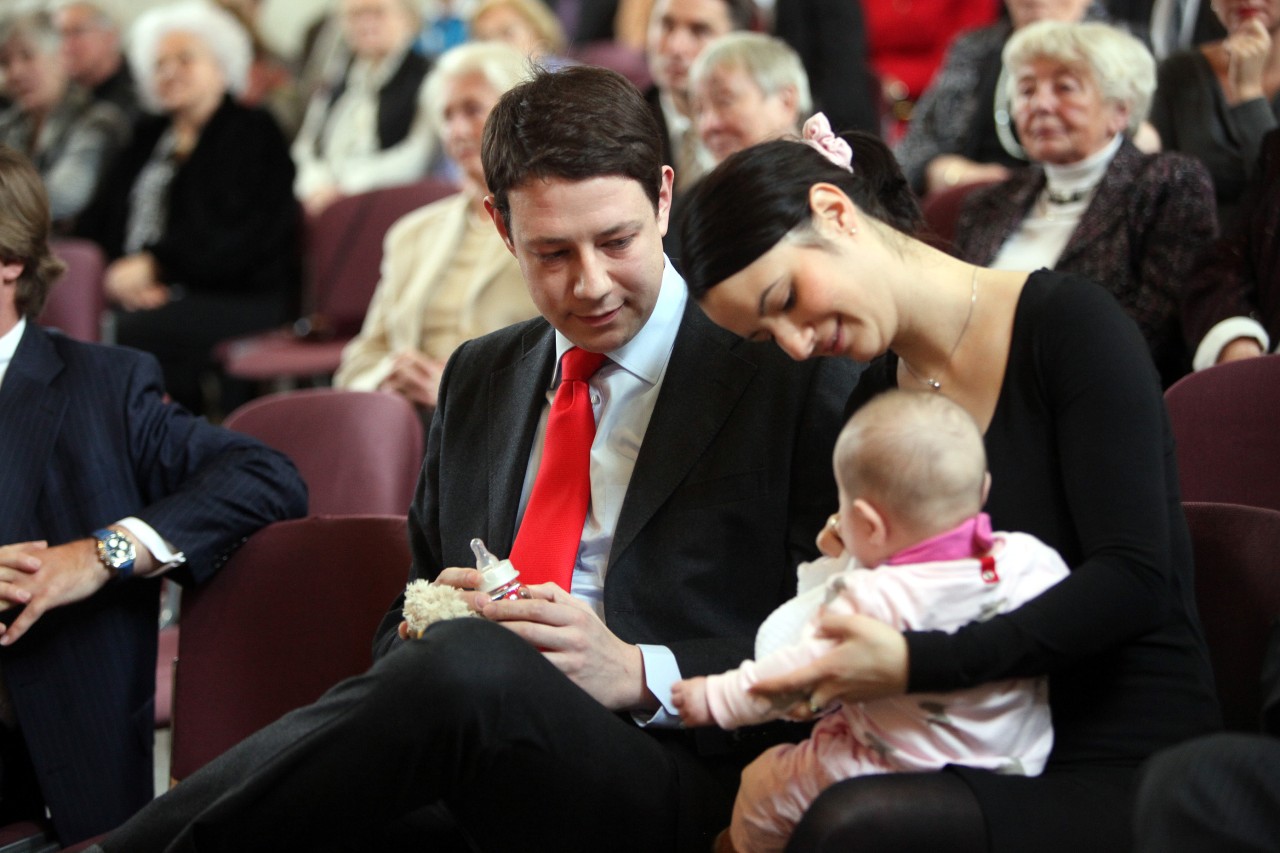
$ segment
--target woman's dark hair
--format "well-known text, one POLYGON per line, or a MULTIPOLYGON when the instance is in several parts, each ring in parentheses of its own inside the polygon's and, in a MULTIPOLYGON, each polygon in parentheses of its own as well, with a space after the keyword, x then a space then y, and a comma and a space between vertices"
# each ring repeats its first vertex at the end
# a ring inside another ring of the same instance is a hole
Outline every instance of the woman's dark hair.
POLYGON ((876 136, 861 132, 851 132, 843 135, 854 151, 852 173, 836 165, 810 145, 796 140, 778 140, 750 147, 727 158, 696 187, 688 201, 681 224, 683 272, 693 297, 700 298, 712 287, 750 265, 795 228, 810 221, 809 190, 815 183, 826 182, 841 188, 866 214, 909 236, 915 236, 924 228, 919 205, 892 153, 876 136))

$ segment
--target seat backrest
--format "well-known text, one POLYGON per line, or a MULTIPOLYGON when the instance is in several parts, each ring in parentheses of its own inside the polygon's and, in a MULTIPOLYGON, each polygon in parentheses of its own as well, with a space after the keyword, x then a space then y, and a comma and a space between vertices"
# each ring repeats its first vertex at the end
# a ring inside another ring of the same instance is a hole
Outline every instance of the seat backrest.
POLYGON ((388 229, 405 214, 457 191, 456 186, 434 179, 425 179, 414 183, 369 191, 339 199, 307 223, 305 243, 305 267, 313 304, 308 308, 328 321, 336 335, 350 335, 358 331, 379 279, 384 237, 388 229))
POLYGON ((1187 502, 1183 504, 1194 550, 1197 603, 1215 673, 1218 695, 1227 729, 1258 732, 1263 698, 1260 676, 1272 623, 1280 616, 1280 511, 1229 504, 1187 502))
POLYGON ((951 251, 955 240, 958 220, 966 198, 973 191, 989 185, 991 181, 983 181, 950 187, 928 194, 921 203, 921 212, 929 231, 930 240, 946 251, 951 251))
POLYGON ((1182 378, 1166 391, 1165 399, 1176 441, 1182 500, 1189 501, 1232 503, 1280 509, 1280 356, 1265 356, 1211 367, 1182 378))
POLYGON ((82 341, 97 342, 101 339, 101 325, 105 302, 103 290, 104 254, 96 244, 88 240, 73 238, 58 238, 51 241, 52 252, 66 264, 66 272, 51 290, 39 320, 42 325, 60 329, 68 336, 82 341))
POLYGON ((338 681, 364 671, 370 666, 373 634, 387 608, 406 582, 410 557, 404 516, 309 517, 270 525, 249 538, 210 582, 183 595, 181 637, 175 676, 171 775, 181 780, 242 739, 287 712, 310 703, 338 681))
POLYGON ((252 436, 289 456, 308 485, 310 513, 316 515, 371 514, 405 514, 413 496, 424 453, 423 423, 412 404, 398 394, 318 388, 283 392, 258 398, 229 413, 223 426, 252 436))

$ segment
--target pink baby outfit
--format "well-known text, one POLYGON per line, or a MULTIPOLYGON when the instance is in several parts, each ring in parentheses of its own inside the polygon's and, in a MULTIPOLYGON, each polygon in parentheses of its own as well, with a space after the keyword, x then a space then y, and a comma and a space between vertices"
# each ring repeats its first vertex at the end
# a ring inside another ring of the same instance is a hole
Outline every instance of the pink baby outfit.
MULTIPOLYGON (((854 776, 890 772, 933 771, 949 764, 962 764, 1007 773, 1039 775, 1054 743, 1044 678, 998 681, 954 693, 902 695, 839 707, 818 722, 807 741, 770 748, 744 770, 730 829, 731 840, 741 852, 783 850, 794 826, 817 795, 831 784, 854 776)), ((707 693, 712 715, 723 729, 778 719, 782 712, 747 690, 760 679, 795 670, 831 650, 833 642, 815 637, 818 611, 872 616, 900 630, 951 630, 1016 608, 1067 576, 1068 570, 1058 554, 1033 536, 1019 533, 991 533, 988 516, 980 514, 947 532, 900 552, 876 570, 857 567, 851 558, 826 558, 800 567, 800 594, 767 618, 757 637, 756 660, 708 679, 707 693)))

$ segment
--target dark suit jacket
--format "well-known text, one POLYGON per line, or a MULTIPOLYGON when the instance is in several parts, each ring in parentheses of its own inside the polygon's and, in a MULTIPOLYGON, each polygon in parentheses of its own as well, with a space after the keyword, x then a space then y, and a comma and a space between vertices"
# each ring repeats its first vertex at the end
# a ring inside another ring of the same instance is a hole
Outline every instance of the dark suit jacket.
MULTIPOLYGON (((1176 153, 1144 155, 1126 140, 1118 151, 1054 269, 1089 276, 1106 287, 1141 328, 1166 386, 1189 370, 1189 362, 1180 331, 1179 313, 1180 297, 1195 261, 1216 234, 1216 216, 1212 183, 1205 168, 1195 159, 1176 153)), ((1044 170, 1035 165, 1017 171, 1006 181, 977 188, 965 199, 956 227, 956 248, 958 255, 975 264, 988 265, 1025 218, 1045 184, 1044 170)))
MULTIPOLYGON (((814 536, 837 504, 830 455, 859 366, 842 358, 793 363, 774 346, 749 343, 716 326, 690 301, 637 459, 612 544, 604 593, 605 620, 612 631, 627 643, 661 644, 671 648, 685 676, 723 671, 752 655, 756 627, 775 607, 796 593, 795 564, 815 556, 814 536)), ((536 428, 554 366, 554 332, 544 320, 535 319, 465 344, 453 356, 444 375, 421 480, 409 515, 414 577, 434 578, 444 567, 473 565, 468 540, 481 536, 494 554, 507 555, 513 544, 518 503, 536 428)), ((386 615, 374 648, 383 653, 393 644, 403 602, 401 598, 386 615)), ((699 730, 699 746, 727 740, 712 730, 699 730)))
POLYGON ((1205 335, 1216 323, 1234 316, 1250 316, 1261 323, 1271 337, 1273 347, 1280 338, 1280 130, 1274 130, 1265 137, 1262 144, 1261 168, 1262 178, 1244 199, 1237 225, 1206 253, 1188 283, 1183 318, 1186 339, 1193 352, 1205 335))
MULTIPOLYGON (((44 538, 53 546, 85 537, 95 530, 133 514, 187 554, 187 565, 172 575, 182 581, 203 581, 212 575, 248 535, 268 523, 306 513, 306 489, 289 460, 249 438, 213 426, 164 401, 158 366, 152 357, 127 349, 84 344, 29 323, 0 387, 0 544, 44 538)), ((135 580, 107 586, 88 600, 47 612, 18 643, 0 651, 0 667, 60 839, 67 842, 103 832, 122 822, 151 798, 154 682, 159 595, 158 580, 135 580)))

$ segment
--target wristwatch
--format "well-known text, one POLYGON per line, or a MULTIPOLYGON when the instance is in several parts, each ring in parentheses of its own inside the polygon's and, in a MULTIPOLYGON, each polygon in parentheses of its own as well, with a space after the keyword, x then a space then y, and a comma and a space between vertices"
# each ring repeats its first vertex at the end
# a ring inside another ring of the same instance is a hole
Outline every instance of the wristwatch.
POLYGON ((94 531, 98 559, 113 575, 115 580, 128 580, 134 567, 137 555, 136 547, 130 539, 118 531, 107 528, 94 531))

